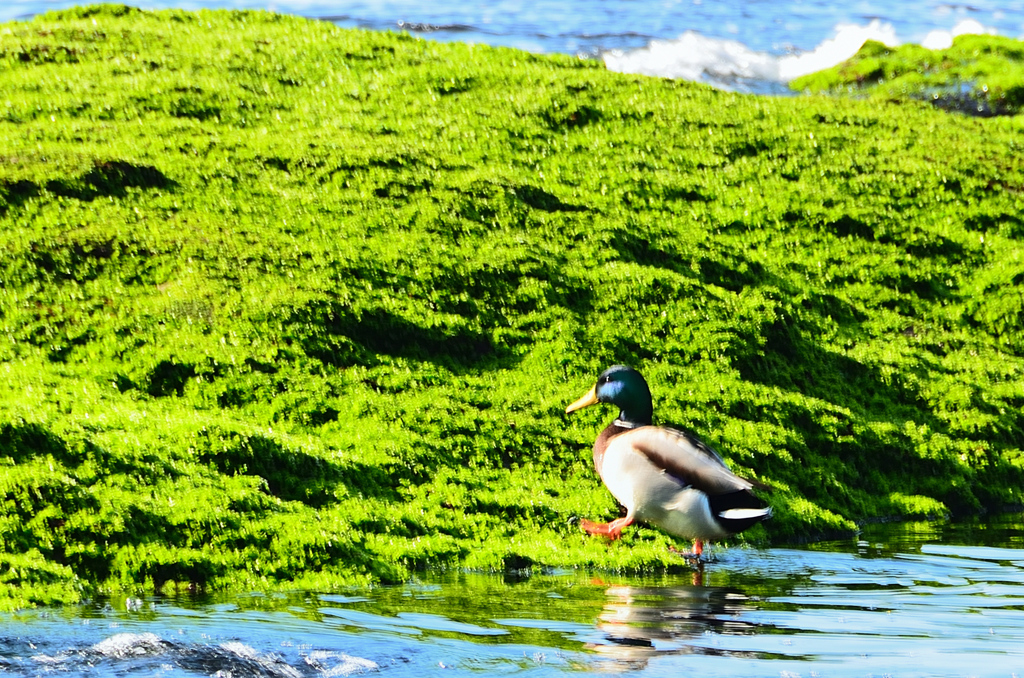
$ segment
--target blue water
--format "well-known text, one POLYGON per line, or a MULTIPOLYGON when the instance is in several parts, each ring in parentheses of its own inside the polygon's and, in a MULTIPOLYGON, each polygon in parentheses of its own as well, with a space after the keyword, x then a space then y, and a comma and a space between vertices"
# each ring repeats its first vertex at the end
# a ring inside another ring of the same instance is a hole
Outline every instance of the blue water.
POLYGON ((859 539, 799 549, 727 549, 702 570, 640 578, 609 573, 539 572, 530 576, 456 572, 426 575, 406 585, 327 593, 303 592, 226 596, 118 597, 76 607, 0 615, 0 674, 14 676, 139 676, 247 678, 317 678, 331 676, 514 676, 549 677, 586 674, 638 676, 800 676, 863 677, 1024 676, 1024 516, 998 521, 960 525, 933 523, 872 529, 859 539))
MULTIPOLYGON (((1024 2, 999 0, 893 2, 882 0, 835 2, 818 0, 537 0, 530 2, 510 0, 468 0, 430 3, 419 0, 143 0, 129 3, 144 8, 208 8, 265 9, 333 21, 341 26, 385 30, 406 30, 429 39, 466 41, 514 47, 537 52, 562 52, 603 59, 614 70, 704 81, 722 88, 755 91, 785 91, 785 83, 798 75, 831 66, 852 55, 865 39, 876 39, 891 45, 910 42, 937 48, 948 44, 953 34, 961 32, 987 32, 1018 38, 1024 36, 1024 2)), ((4 0, 0 5, 0 22, 79 4, 71 0, 4 0)))

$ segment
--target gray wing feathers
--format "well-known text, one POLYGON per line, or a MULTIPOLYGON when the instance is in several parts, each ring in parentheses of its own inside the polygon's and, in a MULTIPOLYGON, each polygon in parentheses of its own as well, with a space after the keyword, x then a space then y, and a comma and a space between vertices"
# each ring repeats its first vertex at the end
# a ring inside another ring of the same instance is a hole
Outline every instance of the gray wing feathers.
POLYGON ((698 439, 681 431, 656 427, 644 426, 621 434, 634 449, 646 456, 651 463, 688 485, 713 496, 752 489, 752 483, 732 473, 718 454, 711 448, 698 439))

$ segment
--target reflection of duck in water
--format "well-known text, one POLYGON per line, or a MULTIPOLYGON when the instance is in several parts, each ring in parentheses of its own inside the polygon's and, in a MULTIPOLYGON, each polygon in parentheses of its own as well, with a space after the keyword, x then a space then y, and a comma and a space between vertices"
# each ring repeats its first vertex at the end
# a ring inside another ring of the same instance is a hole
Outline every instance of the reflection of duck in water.
POLYGON ((756 630, 755 625, 739 619, 740 614, 751 607, 748 597, 739 591, 717 587, 685 586, 659 588, 653 587, 611 586, 606 590, 607 601, 599 618, 598 627, 604 634, 603 641, 587 643, 586 648, 618 660, 642 665, 650 657, 666 654, 745 655, 745 652, 729 651, 694 643, 710 632, 719 635, 748 634, 756 630))
POLYGON ((623 528, 638 520, 652 524, 673 535, 694 540, 694 556, 700 558, 704 541, 717 541, 742 531, 769 517, 772 511, 752 493, 753 483, 732 473, 717 452, 693 435, 682 431, 652 425, 653 406, 649 387, 639 372, 627 366, 613 366, 603 372, 591 390, 567 408, 567 413, 601 402, 620 407, 620 415, 600 433, 594 444, 594 460, 598 473, 611 492, 627 511, 626 516, 605 524, 584 520, 580 523, 588 533, 618 539, 623 528))

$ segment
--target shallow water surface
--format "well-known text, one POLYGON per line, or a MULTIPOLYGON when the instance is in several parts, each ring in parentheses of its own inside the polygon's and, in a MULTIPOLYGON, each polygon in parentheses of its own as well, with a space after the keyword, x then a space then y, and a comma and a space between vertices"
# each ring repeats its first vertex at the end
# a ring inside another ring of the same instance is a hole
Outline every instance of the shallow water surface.
POLYGON ((259 677, 478 675, 555 676, 584 673, 647 676, 693 674, 717 676, 1024 676, 1024 524, 1016 517, 982 524, 917 524, 868 530, 859 540, 795 548, 718 550, 717 560, 696 571, 652 577, 550 573, 516 577, 465 573, 425 576, 410 585, 326 594, 299 591, 290 594, 201 597, 116 598, 78 607, 28 611, 0 617, 0 673, 7 675, 107 675, 259 677))

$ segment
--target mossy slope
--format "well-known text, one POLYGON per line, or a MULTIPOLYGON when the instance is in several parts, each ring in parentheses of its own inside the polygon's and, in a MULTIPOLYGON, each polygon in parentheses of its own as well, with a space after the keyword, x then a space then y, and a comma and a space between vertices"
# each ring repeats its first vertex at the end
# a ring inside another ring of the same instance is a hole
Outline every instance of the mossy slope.
POLYGON ((0 572, 11 604, 72 600, 99 587, 136 589, 179 583, 214 587, 331 586, 402 579, 416 567, 520 568, 532 564, 641 569, 678 567, 662 534, 639 528, 613 546, 581 536, 576 518, 614 518, 618 508, 593 474, 588 446, 611 412, 561 413, 608 363, 631 362, 648 375, 660 419, 696 429, 739 470, 772 483, 776 519, 749 537, 784 541, 851 529, 858 519, 977 510, 1020 501, 1024 355, 1020 121, 946 116, 923 105, 742 96, 687 83, 608 73, 592 61, 338 29, 328 24, 262 13, 139 11, 107 6, 74 10, 0 27, 0 432, 0 572))
POLYGON ((939 107, 975 115, 1013 115, 1019 113, 1024 105, 1024 42, 1007 37, 980 35, 962 35, 956 37, 948 49, 932 50, 911 43, 893 49, 874 41, 867 41, 854 57, 834 67, 796 79, 789 84, 795 90, 844 94, 867 95, 898 100, 914 99, 928 101, 939 107))

